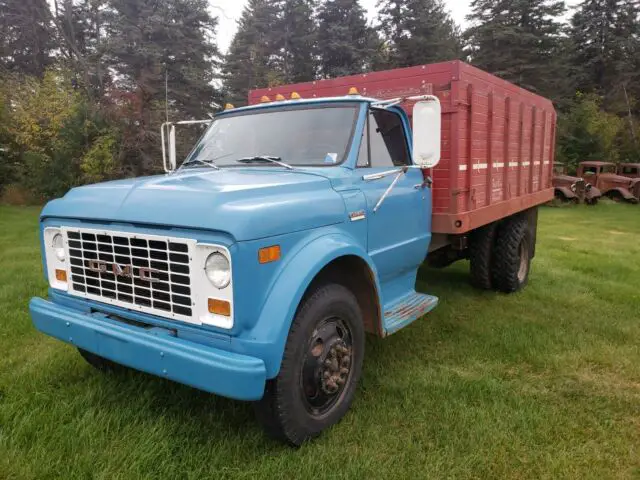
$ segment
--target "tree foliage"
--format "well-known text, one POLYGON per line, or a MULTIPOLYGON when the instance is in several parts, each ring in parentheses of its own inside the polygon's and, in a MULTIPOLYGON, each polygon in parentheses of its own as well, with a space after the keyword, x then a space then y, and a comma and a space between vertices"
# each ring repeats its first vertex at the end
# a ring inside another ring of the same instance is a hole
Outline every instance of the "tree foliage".
POLYGON ((630 90, 636 95, 640 94, 640 89, 637 85, 640 73, 638 72, 640 49, 640 2, 627 0, 587 0, 581 4, 571 20, 571 49, 570 54, 572 65, 575 70, 575 84, 580 91, 595 92, 605 97, 607 101, 618 103, 612 106, 622 112, 628 108, 624 90, 630 90))
POLYGON ((614 114, 602 112, 602 99, 594 94, 583 94, 579 93, 569 111, 561 117, 559 124, 559 149, 558 156, 559 160, 575 168, 579 162, 590 160, 615 162, 621 160, 619 153, 618 144, 623 127, 623 120, 614 114))
MULTIPOLYGON (((472 0, 468 31, 462 33, 450 17, 445 0, 378 0, 376 19, 368 18, 359 0, 247 0, 229 50, 222 58, 216 45, 217 20, 209 0, 0 0, 0 191, 9 186, 15 197, 31 196, 38 201, 60 195, 73 185, 123 176, 155 173, 161 169, 159 128, 168 116, 170 120, 208 118, 222 102, 245 104, 249 89, 461 58, 517 84, 553 99, 560 116, 558 157, 573 164, 584 159, 640 161, 640 2, 636 0, 581 0, 567 21, 563 0, 472 0)), ((195 129, 179 136, 178 152, 186 152, 199 132, 195 129)))
POLYGON ((376 60, 376 55, 379 48, 380 41, 375 31, 367 23, 365 12, 357 0, 325 0, 319 5, 318 16, 318 37, 319 73, 322 78, 329 78, 365 72, 371 69, 376 60))
POLYGON ((378 4, 381 27, 387 43, 387 57, 386 62, 389 67, 405 67, 422 64, 458 59, 463 57, 461 32, 449 14, 442 0, 381 0, 378 4))
POLYGON ((272 84, 277 76, 275 53, 277 49, 272 29, 278 22, 278 11, 274 0, 249 0, 238 22, 238 29, 234 37, 225 60, 223 71, 225 90, 229 99, 234 103, 245 103, 249 89, 264 87, 272 84))
POLYGON ((562 79, 563 72, 562 63, 558 55, 561 49, 561 34, 563 28, 559 18, 565 11, 564 1, 550 0, 473 0, 471 4, 472 12, 468 18, 474 25, 466 32, 470 58, 475 65, 530 90, 550 96, 557 91, 557 80, 562 79))

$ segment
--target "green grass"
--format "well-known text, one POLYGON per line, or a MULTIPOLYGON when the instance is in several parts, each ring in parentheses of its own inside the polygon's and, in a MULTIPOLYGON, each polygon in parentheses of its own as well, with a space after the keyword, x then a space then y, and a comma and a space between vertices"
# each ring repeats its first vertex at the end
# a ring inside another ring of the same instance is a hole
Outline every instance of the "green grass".
POLYGON ((367 478, 640 478, 640 207, 608 204, 592 207, 541 209, 538 251, 528 289, 513 296, 475 291, 469 286, 465 262, 442 271, 426 269, 420 272, 420 289, 441 297, 441 304, 432 314, 386 340, 368 339, 363 378, 351 413, 339 424, 316 441, 294 450, 266 439, 254 421, 251 405, 210 395, 137 372, 108 377, 87 366, 73 348, 35 332, 26 309, 30 296, 46 294, 39 258, 36 209, 0 207, 0 478, 304 478, 345 477, 367 478))

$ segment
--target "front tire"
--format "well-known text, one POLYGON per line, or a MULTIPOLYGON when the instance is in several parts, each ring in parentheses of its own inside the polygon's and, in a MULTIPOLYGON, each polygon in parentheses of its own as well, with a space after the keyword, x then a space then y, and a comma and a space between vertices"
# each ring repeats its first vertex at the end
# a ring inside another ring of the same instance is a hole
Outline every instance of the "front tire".
POLYGON ((256 416, 270 436, 297 446, 308 440, 318 436, 324 430, 340 421, 349 409, 354 397, 364 358, 364 331, 362 315, 355 296, 344 286, 336 284, 327 284, 315 288, 303 301, 290 329, 280 370, 277 377, 267 382, 263 398, 255 404, 256 416))
POLYGON ((99 356, 88 351, 78 348, 80 355, 92 366, 98 370, 107 373, 117 373, 126 370, 126 367, 110 360, 99 356))
POLYGON ((494 287, 505 293, 514 293, 525 287, 528 282, 533 248, 531 235, 528 228, 526 217, 522 216, 515 216, 506 220, 500 227, 498 231, 494 251, 494 263, 492 267, 492 276, 494 287))

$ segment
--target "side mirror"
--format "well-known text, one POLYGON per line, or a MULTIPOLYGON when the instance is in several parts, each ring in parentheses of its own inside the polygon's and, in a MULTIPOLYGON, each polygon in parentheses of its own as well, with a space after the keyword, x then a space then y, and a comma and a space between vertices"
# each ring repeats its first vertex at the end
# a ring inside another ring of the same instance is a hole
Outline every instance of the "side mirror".
POLYGON ((413 163, 422 168, 433 168, 440 162, 441 156, 441 105, 439 99, 434 96, 428 96, 415 104, 413 112, 413 163))
POLYGON ((165 172, 171 172, 175 170, 177 166, 176 157, 176 133, 175 124, 169 123, 164 123, 161 127, 161 133, 162 153, 163 165, 165 172))
POLYGON ((171 125, 169 135, 169 162, 170 170, 173 171, 177 168, 176 160, 176 129, 175 125, 171 125))

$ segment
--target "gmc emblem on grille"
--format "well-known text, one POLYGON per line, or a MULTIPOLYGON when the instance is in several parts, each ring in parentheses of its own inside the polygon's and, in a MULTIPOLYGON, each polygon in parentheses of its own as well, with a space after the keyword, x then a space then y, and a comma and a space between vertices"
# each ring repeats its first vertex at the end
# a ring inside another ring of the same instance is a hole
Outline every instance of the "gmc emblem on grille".
MULTIPOLYGON (((115 276, 131 278, 133 277, 133 265, 120 265, 116 263, 111 264, 100 260, 87 260, 87 268, 91 271, 98 273, 105 273, 109 271, 115 276)), ((153 274, 159 271, 149 268, 143 267, 138 267, 139 274, 138 279, 151 283, 159 281, 159 279, 153 277, 153 274)))

